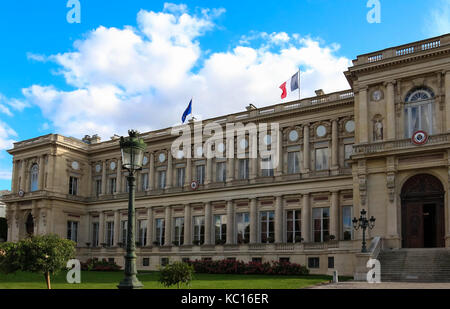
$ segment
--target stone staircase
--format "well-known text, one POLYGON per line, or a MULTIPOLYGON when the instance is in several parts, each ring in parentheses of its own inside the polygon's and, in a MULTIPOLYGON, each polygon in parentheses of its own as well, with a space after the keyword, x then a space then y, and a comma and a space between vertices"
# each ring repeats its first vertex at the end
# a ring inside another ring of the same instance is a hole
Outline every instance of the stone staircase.
POLYGON ((439 248, 435 249, 402 249, 382 250, 377 258, 381 264, 381 282, 450 282, 450 249, 439 248))

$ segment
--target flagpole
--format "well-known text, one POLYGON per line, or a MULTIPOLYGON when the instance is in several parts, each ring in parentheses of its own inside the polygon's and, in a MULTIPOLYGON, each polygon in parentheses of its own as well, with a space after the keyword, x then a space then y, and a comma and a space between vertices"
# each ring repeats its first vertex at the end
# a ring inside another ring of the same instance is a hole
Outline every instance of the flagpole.
POLYGON ((300 69, 298 69, 298 87, 299 99, 300 101, 300 69))

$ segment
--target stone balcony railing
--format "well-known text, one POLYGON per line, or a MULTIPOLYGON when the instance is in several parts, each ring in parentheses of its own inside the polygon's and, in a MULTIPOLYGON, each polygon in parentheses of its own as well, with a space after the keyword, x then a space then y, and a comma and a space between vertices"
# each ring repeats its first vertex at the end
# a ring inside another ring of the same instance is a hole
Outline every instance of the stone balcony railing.
POLYGON ((359 155, 370 154, 383 153, 389 151, 400 151, 405 150, 410 151, 421 147, 423 151, 423 147, 432 146, 438 146, 443 145, 448 146, 450 139, 450 133, 444 133, 442 134, 430 135, 426 144, 418 146, 412 143, 411 139, 402 139, 398 140, 386 141, 375 142, 368 144, 361 144, 353 146, 353 155, 359 155))
POLYGON ((419 53, 420 52, 438 48, 442 46, 450 45, 450 35, 444 35, 442 36, 433 38, 416 42, 387 49, 371 53, 358 56, 356 60, 352 61, 354 65, 359 65, 375 63, 383 60, 413 54, 419 53))
MULTIPOLYGON (((255 244, 216 245, 211 245, 161 246, 136 247, 137 253, 162 254, 175 253, 192 254, 212 252, 216 253, 221 252, 229 254, 230 253, 248 253, 259 254, 262 252, 308 252, 313 251, 342 250, 353 250, 359 246, 359 241, 327 241, 329 242, 311 243, 277 243, 263 244, 259 243, 255 244)), ((81 254, 85 253, 89 253, 93 255, 111 254, 120 252, 121 254, 127 250, 123 247, 108 247, 104 248, 100 247, 79 247, 78 249, 81 254)))

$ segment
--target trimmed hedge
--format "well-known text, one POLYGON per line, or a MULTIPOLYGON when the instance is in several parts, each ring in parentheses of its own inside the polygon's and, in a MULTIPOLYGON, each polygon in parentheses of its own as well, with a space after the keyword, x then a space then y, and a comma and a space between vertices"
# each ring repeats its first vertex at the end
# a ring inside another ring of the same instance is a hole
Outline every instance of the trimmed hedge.
POLYGON ((95 259, 88 259, 85 263, 81 262, 81 270, 92 271, 118 271, 122 268, 114 262, 110 262, 105 259, 104 258, 101 262, 95 259))
POLYGON ((306 267, 295 263, 274 261, 261 263, 262 262, 250 262, 246 263, 241 261, 229 260, 209 261, 211 260, 197 260, 188 262, 194 267, 195 272, 199 273, 218 274, 253 274, 276 275, 308 275, 309 271, 306 267))

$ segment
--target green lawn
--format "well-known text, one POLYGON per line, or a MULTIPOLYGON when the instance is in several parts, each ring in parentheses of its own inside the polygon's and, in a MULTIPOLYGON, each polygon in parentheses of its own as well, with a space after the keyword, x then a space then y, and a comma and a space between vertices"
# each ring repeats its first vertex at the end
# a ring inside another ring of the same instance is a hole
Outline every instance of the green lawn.
MULTIPOLYGON (((298 289, 330 281, 330 276, 278 276, 256 275, 225 275, 195 274, 194 279, 191 284, 191 289, 298 289)), ((115 289, 117 285, 123 277, 123 272, 92 272, 82 271, 81 278, 81 284, 68 284, 66 281, 66 272, 62 272, 52 279, 52 288, 57 289, 115 289)), ((44 276, 32 273, 18 272, 19 273, 7 275, 0 274, 0 289, 45 289, 46 287, 44 276)), ((138 277, 147 289, 158 289, 165 288, 158 282, 159 272, 140 272, 138 277)))

